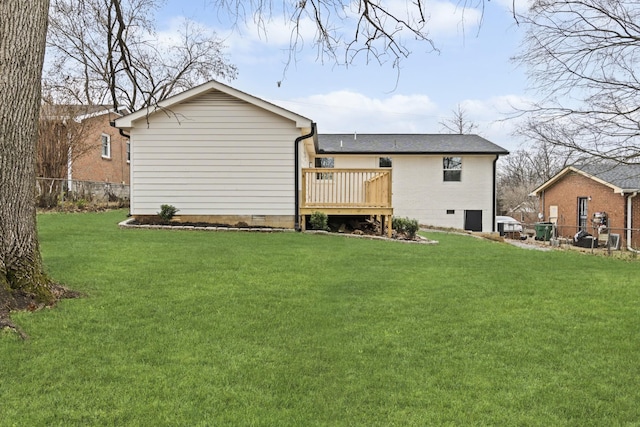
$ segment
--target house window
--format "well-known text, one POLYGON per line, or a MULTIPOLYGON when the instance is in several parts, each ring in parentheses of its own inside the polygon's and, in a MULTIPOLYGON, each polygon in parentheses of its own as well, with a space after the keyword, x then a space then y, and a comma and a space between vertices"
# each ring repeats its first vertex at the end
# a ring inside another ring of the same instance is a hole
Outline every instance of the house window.
POLYGON ((443 181, 448 182, 461 181, 462 163, 461 157, 443 157, 443 181))
POLYGON ((447 209, 449 210, 446 210, 446 214, 448 215, 455 214, 455 210, 451 209, 447 209))
POLYGON ((110 136, 102 133, 101 138, 101 143, 102 157, 105 158, 110 158, 111 156, 111 151, 110 136))
POLYGON ((127 140, 126 145, 126 158, 128 164, 130 161, 130 142, 131 141, 127 140))
POLYGON ((379 160, 379 167, 392 167, 392 159, 389 157, 380 157, 379 160))
MULTIPOLYGON (((315 157, 315 168, 334 168, 334 157, 315 157)), ((333 173, 316 173, 316 179, 320 179, 327 180, 333 179, 333 173)))

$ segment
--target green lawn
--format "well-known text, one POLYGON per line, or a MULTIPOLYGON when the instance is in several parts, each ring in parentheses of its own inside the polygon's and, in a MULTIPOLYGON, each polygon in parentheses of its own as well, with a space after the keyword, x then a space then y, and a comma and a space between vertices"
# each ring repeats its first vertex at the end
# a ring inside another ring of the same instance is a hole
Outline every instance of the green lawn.
POLYGON ((449 234, 429 234, 439 245, 417 245, 309 234, 140 230, 120 230, 116 224, 126 216, 123 211, 94 214, 44 214, 39 216, 41 246, 46 267, 55 279, 87 294, 87 298, 63 301, 57 308, 12 316, 32 338, 24 343, 8 332, 0 333, 0 425, 236 426, 473 425, 526 426, 640 426, 640 263, 574 253, 528 251, 500 243, 449 234))

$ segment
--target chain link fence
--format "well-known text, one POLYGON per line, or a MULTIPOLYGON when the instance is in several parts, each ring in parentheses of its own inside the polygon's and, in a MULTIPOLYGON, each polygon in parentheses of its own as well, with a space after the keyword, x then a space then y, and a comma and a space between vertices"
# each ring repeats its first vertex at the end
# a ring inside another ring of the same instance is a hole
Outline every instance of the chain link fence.
POLYGON ((60 206, 66 202, 87 203, 125 207, 129 205, 130 190, 129 185, 114 183, 72 180, 51 178, 37 178, 36 183, 36 188, 37 206, 41 208, 52 208, 60 206))
POLYGON ((640 228, 627 228, 607 227, 603 230, 597 226, 588 226, 582 231, 578 225, 543 223, 523 223, 524 231, 529 237, 541 241, 546 241, 552 244, 565 245, 579 245, 579 241, 587 238, 588 245, 592 243, 595 248, 602 248, 616 250, 626 250, 630 248, 635 251, 640 250, 640 228))

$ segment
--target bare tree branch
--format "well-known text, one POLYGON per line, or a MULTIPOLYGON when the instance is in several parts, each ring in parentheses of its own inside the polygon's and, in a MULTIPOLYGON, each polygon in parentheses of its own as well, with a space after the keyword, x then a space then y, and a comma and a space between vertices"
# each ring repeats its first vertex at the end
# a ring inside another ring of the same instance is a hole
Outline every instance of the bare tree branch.
POLYGON ((179 91, 184 90, 214 78, 231 79, 235 78, 237 71, 224 54, 225 47, 215 34, 186 20, 176 41, 167 44, 158 40, 152 21, 153 12, 157 7, 160 0, 52 0, 48 41, 49 54, 52 60, 44 75, 45 91, 55 99, 67 99, 72 96, 78 103, 100 105, 108 102, 116 108, 123 105, 132 110, 152 105, 179 91))
MULTIPOLYGON (((371 0, 346 1, 342 0, 303 0, 276 2, 272 0, 251 0, 244 2, 233 0, 213 0, 213 4, 220 10, 231 16, 236 27, 251 20, 265 36, 270 22, 277 16, 282 16, 285 22, 291 22, 290 53, 289 62, 295 60, 295 54, 305 42, 313 44, 317 50, 317 57, 320 62, 330 61, 339 65, 349 65, 361 54, 366 55, 366 60, 374 60, 381 64, 390 60, 396 67, 400 60, 411 55, 407 41, 412 40, 424 42, 430 51, 437 51, 435 44, 429 35, 427 6, 423 0, 416 0, 398 3, 404 5, 404 11, 392 4, 371 0), (301 27, 312 26, 315 30, 314 41, 303 40, 301 27)), ((463 6, 484 4, 483 0, 471 0, 463 2, 463 6)))
POLYGON ((531 212, 538 212, 537 198, 528 197, 530 193, 541 184, 548 180, 568 165, 581 160, 580 155, 570 149, 549 143, 540 143, 532 149, 526 150, 522 149, 512 152, 507 156, 500 158, 498 162, 498 199, 502 212, 511 212, 517 208, 531 212))
POLYGON ((478 125, 472 121, 469 120, 466 112, 462 106, 458 103, 456 110, 452 110, 452 117, 439 122, 445 132, 456 134, 472 134, 478 129, 478 125))
POLYGON ((527 14, 519 19, 527 29, 524 50, 514 59, 527 67, 530 82, 542 98, 525 112, 529 118, 520 132, 539 142, 544 141, 592 156, 624 162, 637 162, 640 157, 638 138, 640 134, 640 33, 640 4, 631 1, 587 0, 535 0, 527 14))

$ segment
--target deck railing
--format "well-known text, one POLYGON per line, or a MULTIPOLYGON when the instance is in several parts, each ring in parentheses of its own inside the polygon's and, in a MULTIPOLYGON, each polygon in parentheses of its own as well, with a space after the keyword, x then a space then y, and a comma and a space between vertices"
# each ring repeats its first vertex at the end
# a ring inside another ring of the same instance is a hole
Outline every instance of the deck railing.
POLYGON ((302 183, 301 208, 392 208, 391 185, 391 169, 349 169, 327 168, 304 168, 302 172, 302 183))

